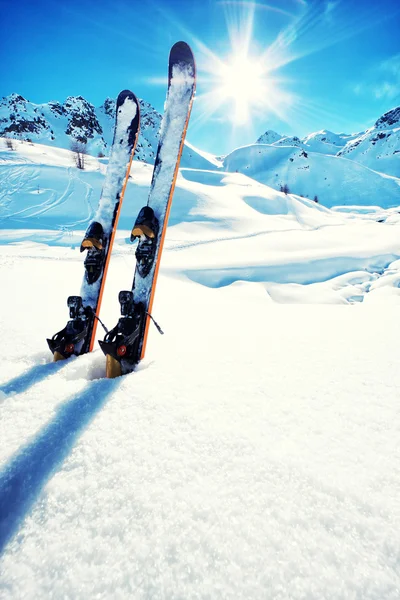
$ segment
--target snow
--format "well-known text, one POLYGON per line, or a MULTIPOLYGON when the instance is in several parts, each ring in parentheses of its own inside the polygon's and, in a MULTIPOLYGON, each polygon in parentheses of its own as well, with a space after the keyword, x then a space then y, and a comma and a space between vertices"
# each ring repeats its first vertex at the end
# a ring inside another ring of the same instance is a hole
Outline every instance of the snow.
MULTIPOLYGON (((358 206, 343 194, 335 211, 293 194, 286 195, 242 173, 186 167, 178 176, 153 312, 166 334, 162 337, 151 325, 146 357, 135 373, 116 380, 104 380, 105 362, 101 350, 62 363, 52 363, 45 339, 66 323, 66 297, 76 292, 83 275, 79 243, 91 214, 83 190, 95 210, 103 180, 104 165, 94 158, 82 173, 71 165, 69 152, 20 143, 16 152, 0 152, 1 199, 0 264, 2 276, 0 325, 5 345, 0 368, 0 597, 5 600, 44 598, 187 598, 329 600, 345 599, 399 600, 400 543, 399 358, 400 253, 398 207, 389 208, 376 194, 369 206, 358 206)), ((116 237, 100 317, 109 326, 117 322, 119 290, 132 281, 135 248, 126 242, 136 214, 146 200, 152 168, 139 162, 133 166, 116 237)))
MULTIPOLYGON (((224 159, 224 170, 242 173, 276 189, 288 185, 291 192, 313 199, 315 195, 324 206, 331 207, 341 204, 361 205, 365 206, 378 204, 386 208, 399 205, 400 192, 399 191, 400 179, 372 169, 346 157, 307 151, 292 146, 255 144, 236 149, 224 159)), ((282 140, 276 144, 281 144, 282 140)))

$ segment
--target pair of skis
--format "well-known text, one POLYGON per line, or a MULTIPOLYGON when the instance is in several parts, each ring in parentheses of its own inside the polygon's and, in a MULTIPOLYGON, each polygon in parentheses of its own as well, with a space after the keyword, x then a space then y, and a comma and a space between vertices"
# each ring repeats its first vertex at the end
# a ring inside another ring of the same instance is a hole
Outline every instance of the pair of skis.
MULTIPOLYGON (((168 89, 150 190, 147 205, 141 209, 132 230, 131 241, 139 240, 136 250, 136 266, 131 290, 119 292, 121 316, 116 326, 106 333, 104 340, 99 342, 106 357, 106 376, 112 378, 131 372, 135 366, 144 356, 160 262, 174 189, 195 91, 195 64, 192 52, 187 43, 179 42, 172 47, 169 58, 168 89)), ((64 328, 47 341, 55 361, 86 353, 93 349, 104 287, 119 216, 140 129, 140 109, 138 101, 132 92, 126 90, 118 94, 114 137, 104 184, 95 219, 89 226, 81 245, 81 252, 86 251, 85 273, 80 296, 70 296, 67 302, 70 313, 70 319, 64 328)))

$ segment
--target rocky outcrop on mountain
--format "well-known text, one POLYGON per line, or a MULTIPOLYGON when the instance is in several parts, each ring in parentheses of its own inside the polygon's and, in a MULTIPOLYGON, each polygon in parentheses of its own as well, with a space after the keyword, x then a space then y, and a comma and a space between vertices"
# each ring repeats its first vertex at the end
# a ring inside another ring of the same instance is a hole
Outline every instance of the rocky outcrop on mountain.
POLYGON ((347 143, 341 151, 339 151, 338 156, 342 156, 363 164, 374 170, 400 177, 400 106, 387 112, 378 119, 373 126, 365 132, 347 143))
POLYGON ((5 137, 28 138, 46 132, 46 134, 50 131, 50 127, 39 107, 33 107, 23 96, 16 94, 12 94, 1 101, 0 108, 0 135, 5 137))
POLYGON ((94 106, 85 100, 81 95, 77 97, 68 97, 64 103, 63 107, 65 115, 68 115, 68 124, 65 133, 83 144, 87 144, 88 140, 93 139, 97 135, 102 136, 103 131, 97 119, 94 106))
POLYGON ((381 117, 377 120, 374 126, 377 129, 400 128, 400 107, 396 107, 386 113, 381 117))
POLYGON ((158 135, 161 123, 161 115, 147 102, 140 99, 140 110, 141 134, 139 137, 136 153, 139 157, 142 160, 153 163, 155 159, 158 142, 158 135))

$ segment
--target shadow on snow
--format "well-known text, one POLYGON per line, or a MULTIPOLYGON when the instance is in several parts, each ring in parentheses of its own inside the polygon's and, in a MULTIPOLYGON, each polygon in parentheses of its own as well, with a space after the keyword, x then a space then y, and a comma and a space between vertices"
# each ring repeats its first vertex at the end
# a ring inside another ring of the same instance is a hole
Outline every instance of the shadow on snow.
POLYGON ((0 553, 15 533, 22 521, 28 514, 44 486, 71 451, 77 439, 119 384, 119 379, 111 380, 98 380, 91 383, 79 394, 63 404, 52 421, 46 425, 34 440, 18 452, 0 473, 0 553))
POLYGON ((2 392, 6 395, 11 394, 17 394, 25 391, 30 387, 57 372, 64 366, 66 365, 68 361, 58 361, 58 362, 46 364, 36 365, 32 367, 28 370, 4 384, 0 385, 0 392, 2 392))

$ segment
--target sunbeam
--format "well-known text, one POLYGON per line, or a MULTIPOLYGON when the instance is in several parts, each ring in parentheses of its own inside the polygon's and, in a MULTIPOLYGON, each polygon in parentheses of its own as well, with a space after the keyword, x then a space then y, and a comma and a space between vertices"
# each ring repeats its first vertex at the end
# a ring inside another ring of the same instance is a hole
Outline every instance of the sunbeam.
MULTIPOLYGON (((320 103, 315 96, 306 96, 298 91, 299 83, 294 75, 283 77, 279 71, 291 63, 347 39, 372 25, 378 16, 373 8, 364 11, 356 23, 356 13, 349 11, 348 5, 340 1, 308 2, 301 0, 293 0, 284 6, 273 2, 266 4, 259 1, 233 0, 222 0, 215 2, 223 12, 226 29, 226 38, 219 41, 214 48, 206 39, 194 34, 185 24, 155 1, 151 0, 152 6, 188 39, 194 47, 197 59, 198 75, 197 97, 191 123, 191 131, 198 131, 211 122, 217 122, 225 128, 225 136, 230 131, 239 143, 245 134, 247 140, 253 129, 258 136, 260 124, 270 121, 286 124, 288 134, 299 129, 299 125, 324 120, 346 123, 338 104, 338 109, 320 103), (280 29, 275 38, 266 43, 260 35, 260 21, 267 12, 279 21, 280 29)), ((165 77, 153 77, 146 82, 165 85, 165 77)), ((379 20, 387 19, 380 14, 379 20)))

